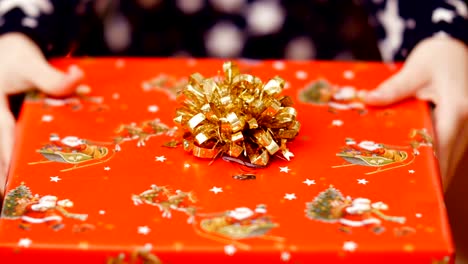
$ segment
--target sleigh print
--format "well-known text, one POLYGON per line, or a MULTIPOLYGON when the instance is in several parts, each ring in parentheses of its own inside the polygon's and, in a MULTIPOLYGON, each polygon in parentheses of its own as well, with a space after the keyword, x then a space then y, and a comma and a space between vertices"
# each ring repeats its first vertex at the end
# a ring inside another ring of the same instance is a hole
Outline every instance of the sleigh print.
POLYGON ((232 244, 243 250, 247 250, 251 247, 246 243, 238 241, 254 238, 256 238, 278 242, 283 242, 284 238, 282 237, 267 235, 272 230, 280 225, 271 220, 271 217, 266 214, 266 205, 258 205, 255 210, 245 207, 240 207, 223 213, 209 214, 200 214, 196 215, 201 218, 194 226, 196 233, 203 237, 223 243, 228 244, 232 244))
POLYGON ((82 168, 104 163, 108 161, 112 158, 115 152, 113 150, 111 156, 108 147, 101 146, 95 143, 72 136, 68 136, 62 139, 55 135, 51 135, 49 143, 37 150, 37 152, 43 156, 45 160, 27 163, 30 165, 49 163, 56 162, 74 165, 70 168, 59 170, 62 172, 70 171, 75 169, 82 168))

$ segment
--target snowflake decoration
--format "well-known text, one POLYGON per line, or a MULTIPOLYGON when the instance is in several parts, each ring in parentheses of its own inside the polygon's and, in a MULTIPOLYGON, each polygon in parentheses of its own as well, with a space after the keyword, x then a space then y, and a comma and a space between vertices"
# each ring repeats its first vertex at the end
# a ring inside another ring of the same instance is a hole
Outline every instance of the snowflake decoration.
POLYGON ((433 12, 432 17, 432 22, 434 23, 438 23, 442 21, 446 22, 447 23, 452 23, 456 15, 455 12, 452 11, 444 8, 438 8, 433 12))
POLYGON ((0 2, 0 17, 3 17, 7 13, 17 8, 21 10, 26 16, 32 18, 36 18, 42 14, 40 13, 49 14, 53 12, 53 7, 52 3, 48 0, 4 0, 0 2))

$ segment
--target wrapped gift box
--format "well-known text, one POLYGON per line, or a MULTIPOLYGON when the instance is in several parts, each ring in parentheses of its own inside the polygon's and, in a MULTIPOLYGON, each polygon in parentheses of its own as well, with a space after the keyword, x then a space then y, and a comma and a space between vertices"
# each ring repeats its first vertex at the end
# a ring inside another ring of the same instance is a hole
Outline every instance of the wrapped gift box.
POLYGON ((53 64, 62 69, 77 63, 87 74, 74 96, 65 99, 49 98, 40 94, 29 94, 19 119, 16 147, 0 223, 0 263, 277 263, 452 263, 454 251, 442 197, 440 178, 432 144, 433 131, 428 107, 424 102, 409 100, 388 108, 370 108, 359 103, 359 91, 374 88, 383 80, 398 70, 398 66, 373 63, 289 62, 277 61, 238 61, 240 71, 260 77, 265 82, 277 75, 286 81, 282 94, 292 97, 301 125, 299 134, 288 146, 290 155, 273 155, 266 167, 241 165, 246 160, 225 158, 205 159, 195 157, 180 146, 180 130, 174 125, 175 109, 181 105, 176 99, 177 92, 185 86, 190 75, 195 72, 208 76, 222 76, 222 60, 122 59, 85 59, 57 59, 53 64))

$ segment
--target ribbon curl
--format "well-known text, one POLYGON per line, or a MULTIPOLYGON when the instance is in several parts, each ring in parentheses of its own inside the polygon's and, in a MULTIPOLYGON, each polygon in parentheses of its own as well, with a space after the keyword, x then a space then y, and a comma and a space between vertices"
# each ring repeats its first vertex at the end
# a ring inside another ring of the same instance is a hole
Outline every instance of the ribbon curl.
POLYGON ((241 74, 237 65, 232 62, 225 62, 223 66, 224 78, 220 77, 204 78, 200 73, 195 73, 190 76, 189 81, 178 96, 181 107, 177 108, 174 120, 182 129, 184 150, 190 152, 196 157, 213 159, 222 154, 235 158, 246 157, 253 165, 264 166, 268 164, 270 157, 280 152, 285 159, 290 160, 294 155, 287 147, 287 143, 295 138, 300 128, 300 123, 296 120, 297 112, 293 106, 292 98, 280 94, 284 88, 285 81, 277 76, 264 83, 258 77, 247 74, 241 74))

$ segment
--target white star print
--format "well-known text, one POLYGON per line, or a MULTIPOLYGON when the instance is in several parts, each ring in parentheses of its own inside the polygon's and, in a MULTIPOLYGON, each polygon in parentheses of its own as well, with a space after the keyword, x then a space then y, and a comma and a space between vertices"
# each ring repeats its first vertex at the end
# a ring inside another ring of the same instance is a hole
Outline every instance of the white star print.
POLYGON ((105 172, 106 171, 110 171, 111 168, 107 166, 108 167, 104 167, 105 172))
POLYGON ((365 179, 358 179, 357 178, 358 184, 362 184, 365 185, 369 182, 365 179))
POLYGON ((277 70, 284 70, 285 68, 285 63, 282 61, 275 61, 273 64, 273 68, 277 70))
POLYGON ((104 215, 106 212, 104 210, 100 210, 99 213, 100 215, 104 215))
POLYGON ((290 260, 291 256, 289 252, 282 252, 280 257, 282 261, 285 261, 286 262, 290 260))
POLYGON ((405 25, 404 21, 399 15, 398 4, 398 0, 388 0, 386 5, 385 10, 377 13, 377 17, 381 24, 385 30, 387 36, 385 40, 379 42, 379 48, 381 52, 383 58, 385 62, 391 61, 402 43, 403 32, 405 25))
POLYGON ((192 166, 190 164, 186 163, 184 164, 184 168, 189 168, 192 166))
POLYGON ((112 97, 114 100, 118 100, 120 98, 120 94, 118 93, 114 93, 112 96, 112 97))
POLYGON ((417 213, 414 215, 418 218, 421 218, 422 216, 422 214, 418 213, 417 213))
POLYGON ((222 192, 223 192, 222 188, 214 186, 209 190, 215 194, 222 192))
POLYGON ((51 115, 43 115, 41 120, 43 121, 41 122, 51 122, 53 120, 53 116, 51 115))
POLYGON ((288 166, 284 166, 286 167, 279 167, 280 171, 280 172, 289 173, 290 170, 288 166))
POLYGON ((48 14, 53 13, 53 6, 49 0, 4 0, 0 2, 0 17, 3 17, 7 13, 16 8, 21 9, 26 16, 37 18, 41 13, 48 14))
POLYGON ((305 179, 307 180, 303 181, 303 183, 309 186, 312 185, 316 184, 315 181, 316 180, 305 179))
POLYGON ((354 79, 355 75, 353 71, 349 70, 345 70, 347 71, 344 71, 343 76, 344 78, 349 80, 354 79))
POLYGON ((345 123, 341 120, 333 120, 332 123, 333 126, 335 126, 339 127, 343 125, 345 123))
POLYGON ((32 244, 32 240, 31 240, 28 238, 21 238, 18 243, 18 246, 27 248, 28 247, 32 244))
POLYGON ((302 80, 303 80, 307 79, 308 75, 307 72, 300 70, 301 71, 297 71, 296 74, 296 78, 302 80))
POLYGON ((466 19, 468 19, 468 8, 466 4, 461 0, 446 0, 447 3, 455 7, 457 14, 461 16, 466 19))
POLYGON ((413 170, 409 170, 407 171, 411 174, 414 174, 416 172, 413 170))
POLYGON ((226 245, 224 248, 225 253, 229 256, 230 256, 234 255, 237 250, 234 245, 226 245))
POLYGON ((357 244, 355 242, 351 241, 348 241, 343 244, 343 250, 351 252, 355 251, 357 247, 357 244))
POLYGON ((432 21, 433 23, 437 23, 443 21, 451 24, 455 16, 455 12, 452 11, 448 9, 442 8, 438 8, 433 12, 432 17, 432 21))
POLYGON ((50 179, 51 182, 57 182, 61 180, 62 179, 57 176, 51 176, 50 179))
POLYGON ((138 234, 141 234, 146 235, 151 231, 149 227, 147 226, 142 226, 138 227, 138 234))
POLYGON ((294 154, 288 150, 286 151, 284 151, 283 154, 284 158, 289 161, 290 161, 291 158, 294 157, 294 154))
POLYGON ((148 107, 148 111, 152 113, 154 113, 158 111, 159 109, 160 108, 156 105, 151 105, 148 107))
POLYGON ((155 159, 155 161, 164 162, 166 159, 166 157, 164 156, 156 156, 155 159))
POLYGON ((295 194, 293 193, 286 193, 284 197, 284 199, 291 200, 293 200, 297 198, 295 194))

